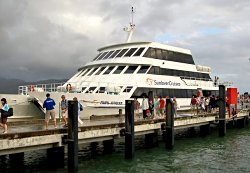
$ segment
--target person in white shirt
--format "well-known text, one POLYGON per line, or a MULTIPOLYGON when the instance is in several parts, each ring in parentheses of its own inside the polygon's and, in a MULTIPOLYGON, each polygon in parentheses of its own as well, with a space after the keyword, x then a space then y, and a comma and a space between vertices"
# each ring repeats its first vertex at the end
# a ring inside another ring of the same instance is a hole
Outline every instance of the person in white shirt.
POLYGON ((143 118, 145 119, 147 116, 146 110, 150 109, 149 108, 149 105, 148 100, 144 95, 143 97, 142 104, 143 118))

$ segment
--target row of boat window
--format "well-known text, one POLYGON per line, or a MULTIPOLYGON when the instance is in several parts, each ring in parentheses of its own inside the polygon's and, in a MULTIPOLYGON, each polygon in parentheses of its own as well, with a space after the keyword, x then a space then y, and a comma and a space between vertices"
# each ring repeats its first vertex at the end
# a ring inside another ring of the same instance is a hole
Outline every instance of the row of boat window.
MULTIPOLYGON (((78 73, 77 77, 81 75, 82 76, 86 76, 84 75, 90 76, 94 74, 95 75, 100 75, 102 73, 104 75, 111 74, 112 70, 114 74, 120 74, 124 70, 126 66, 124 65, 125 66, 121 65, 123 66, 119 66, 113 71, 116 66, 110 66, 107 68, 104 66, 100 68, 97 67, 93 68, 86 69, 80 70, 82 71, 78 73)), ((124 72, 124 74, 130 74, 134 73, 138 66, 128 66, 124 72)), ((150 66, 141 66, 137 73, 142 73, 142 74, 146 73, 150 66)))
POLYGON ((151 58, 164 60, 177 62, 190 64, 194 64, 194 61, 192 55, 188 54, 181 53, 167 50, 160 49, 156 48, 152 48, 150 47, 145 53, 143 56, 143 57, 147 57, 151 58))
POLYGON ((93 60, 93 61, 98 60, 102 60, 116 58, 125 57, 129 57, 133 55, 134 56, 140 56, 143 51, 146 48, 144 47, 140 48, 135 48, 114 50, 110 51, 104 52, 99 53, 93 60))
POLYGON ((106 87, 101 87, 93 86, 91 87, 82 87, 82 91, 80 92, 85 93, 101 93, 112 94, 116 95, 120 93, 121 91, 121 89, 123 93, 129 93, 132 89, 133 87, 132 86, 128 86, 123 89, 123 91, 122 88, 124 87, 122 86, 115 87, 117 88, 115 90, 111 90, 106 87))
POLYGON ((210 76, 208 76, 210 75, 206 73, 202 73, 196 72, 186 71, 171 69, 161 68, 156 66, 152 66, 154 67, 151 67, 148 73, 149 74, 161 75, 176 76, 180 76, 181 78, 202 79, 208 80, 210 81, 212 80, 210 76))
MULTIPOLYGON (((157 88, 149 88, 137 87, 132 96, 133 97, 142 97, 144 95, 148 96, 149 91, 152 91, 154 95, 156 95, 160 97, 164 97, 169 96, 169 97, 186 98, 191 98, 193 94, 194 95, 197 95, 197 90, 195 89, 175 89, 157 88)), ((204 90, 203 92, 203 96, 218 95, 218 91, 212 90, 213 91, 204 90)))
MULTIPOLYGON (((202 73, 196 72, 186 71, 171 69, 161 68, 156 66, 152 66, 149 71, 148 70, 149 68, 151 66, 144 65, 146 66, 140 66, 139 70, 136 72, 139 74, 144 74, 148 71, 148 75, 149 74, 161 75, 174 76, 178 76, 182 78, 183 79, 187 78, 190 79, 200 79, 208 81, 210 81, 212 80, 208 73, 202 73)), ((119 66, 113 71, 113 69, 117 66, 110 66, 107 68, 104 66, 100 68, 96 67, 87 69, 84 69, 80 72, 79 72, 77 76, 86 76, 84 75, 90 76, 94 74, 95 75, 100 75, 101 73, 104 75, 111 74, 112 71, 114 72, 112 74, 119 74, 123 72, 125 74, 131 74, 135 72, 138 67, 139 66, 128 66, 124 72, 122 71, 124 70, 126 66, 124 65, 125 66, 121 65, 123 66, 119 66)))
MULTIPOLYGON (((166 50, 155 48, 149 47, 143 56, 144 57, 157 59, 171 61, 177 62, 190 64, 194 64, 194 59, 193 61, 192 55, 182 53, 166 50)), ((109 59, 115 58, 126 57, 136 56, 140 56, 143 51, 144 51, 145 47, 141 47, 143 48, 137 48, 123 49, 108 51, 99 53, 92 61, 109 59)))

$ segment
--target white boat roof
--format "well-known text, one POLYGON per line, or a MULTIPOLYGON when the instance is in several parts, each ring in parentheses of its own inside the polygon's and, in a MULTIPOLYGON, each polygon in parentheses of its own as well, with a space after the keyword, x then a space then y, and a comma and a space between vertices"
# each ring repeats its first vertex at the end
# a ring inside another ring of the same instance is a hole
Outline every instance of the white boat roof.
POLYGON ((98 49, 98 51, 101 51, 99 52, 109 49, 120 48, 124 47, 137 46, 146 46, 155 48, 159 48, 167 50, 176 51, 174 52, 179 52, 187 54, 190 54, 191 56, 191 51, 189 49, 181 48, 177 47, 164 44, 155 42, 148 42, 144 41, 146 42, 132 42, 116 44, 106 46, 98 49))

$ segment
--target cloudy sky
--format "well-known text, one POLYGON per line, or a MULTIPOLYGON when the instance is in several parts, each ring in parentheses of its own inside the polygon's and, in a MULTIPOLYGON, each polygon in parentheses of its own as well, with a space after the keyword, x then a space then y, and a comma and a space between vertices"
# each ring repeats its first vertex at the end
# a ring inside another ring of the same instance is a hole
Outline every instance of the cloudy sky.
POLYGON ((75 73, 78 68, 93 58, 97 53, 97 49, 105 45, 123 42, 126 37, 126 33, 121 29, 131 20, 130 9, 132 5, 136 8, 136 13, 134 18, 136 26, 135 32, 133 38, 134 41, 155 41, 190 49, 197 64, 212 66, 212 76, 219 76, 221 80, 230 81, 242 91, 250 91, 250 26, 250 1, 244 0, 171 0, 102 0, 89 1, 87 0, 0 0, 0 77, 11 78, 17 78, 29 81, 39 80, 51 78, 68 78, 75 73))

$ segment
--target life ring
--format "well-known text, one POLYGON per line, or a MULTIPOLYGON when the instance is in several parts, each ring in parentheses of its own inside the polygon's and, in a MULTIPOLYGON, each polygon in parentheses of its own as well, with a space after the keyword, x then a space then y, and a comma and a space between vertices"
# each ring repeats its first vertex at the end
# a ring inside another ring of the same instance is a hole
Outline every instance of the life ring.
POLYGON ((68 92, 72 90, 72 88, 71 84, 67 84, 66 87, 66 89, 68 92))
POLYGON ((36 91, 35 90, 35 86, 33 85, 31 85, 30 90, 32 92, 36 91))

